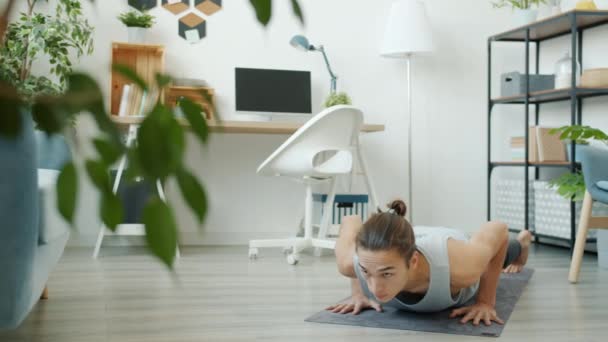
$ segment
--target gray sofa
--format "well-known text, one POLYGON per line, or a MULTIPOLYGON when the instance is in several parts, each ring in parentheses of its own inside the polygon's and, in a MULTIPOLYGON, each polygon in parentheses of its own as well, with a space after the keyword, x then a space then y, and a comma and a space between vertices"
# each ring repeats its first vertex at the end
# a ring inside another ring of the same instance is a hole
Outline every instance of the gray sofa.
POLYGON ((50 273, 59 261, 69 238, 69 227, 56 210, 55 185, 59 170, 70 157, 69 149, 62 136, 47 137, 44 133, 37 132, 32 135, 31 120, 25 120, 26 130, 16 139, 0 138, 0 273, 0 329, 12 329, 18 327, 39 300, 48 280, 50 273))

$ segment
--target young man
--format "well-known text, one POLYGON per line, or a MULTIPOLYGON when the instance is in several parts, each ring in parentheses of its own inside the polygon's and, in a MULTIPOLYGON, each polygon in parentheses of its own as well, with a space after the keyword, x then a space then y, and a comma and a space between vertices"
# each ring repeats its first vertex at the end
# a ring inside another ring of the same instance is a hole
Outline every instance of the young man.
POLYGON ((522 231, 516 240, 509 240, 507 225, 499 222, 488 222, 470 238, 458 231, 446 228, 418 227, 414 230, 405 218, 406 205, 398 200, 391 203, 389 212, 375 214, 364 224, 358 216, 344 217, 335 250, 339 272, 351 279, 352 297, 345 302, 327 307, 333 312, 358 314, 362 309, 371 308, 381 311, 381 305, 417 312, 434 312, 456 307, 451 313, 451 317, 462 316, 461 323, 472 322, 475 326, 482 322, 489 326, 492 321, 504 324, 495 312, 496 291, 501 270, 508 272, 519 272, 525 264, 532 235, 527 231, 522 231), (475 296, 475 303, 470 306, 461 306, 475 296))

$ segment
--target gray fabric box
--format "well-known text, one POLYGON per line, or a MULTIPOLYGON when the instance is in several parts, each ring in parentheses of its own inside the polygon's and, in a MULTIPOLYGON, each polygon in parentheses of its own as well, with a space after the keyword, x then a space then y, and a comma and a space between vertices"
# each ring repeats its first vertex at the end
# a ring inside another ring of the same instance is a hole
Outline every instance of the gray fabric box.
MULTIPOLYGON (((504 97, 515 96, 525 94, 526 84, 526 78, 524 74, 517 72, 509 72, 501 75, 501 96, 504 97)), ((530 83, 530 92, 540 91, 554 89, 555 83, 555 75, 535 75, 529 75, 530 83)))

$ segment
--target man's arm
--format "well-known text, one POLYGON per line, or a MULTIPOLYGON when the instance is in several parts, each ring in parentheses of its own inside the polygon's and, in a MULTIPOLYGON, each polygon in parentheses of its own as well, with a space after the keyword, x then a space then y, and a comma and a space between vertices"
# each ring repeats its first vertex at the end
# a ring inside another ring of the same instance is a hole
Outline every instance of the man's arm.
POLYGON ((500 323, 502 322, 496 315, 494 308, 496 301, 496 291, 503 263, 505 258, 508 245, 508 228, 504 223, 496 222, 488 222, 466 243, 450 240, 449 249, 450 259, 450 264, 452 271, 452 286, 462 288, 470 286, 479 280, 479 289, 475 306, 457 309, 452 312, 452 317, 461 315, 465 315, 461 321, 465 323, 471 319, 476 326, 482 320, 488 325, 494 320, 500 323))
POLYGON ((344 302, 329 306, 325 309, 337 313, 345 314, 351 312, 356 315, 366 308, 372 308, 380 312, 382 309, 380 305, 374 301, 367 298, 364 294, 354 268, 353 257, 356 250, 356 237, 363 224, 359 216, 347 216, 342 219, 342 224, 340 228, 340 234, 336 244, 335 251, 337 264, 339 272, 350 279, 351 283, 351 289, 352 293, 351 298, 344 302))

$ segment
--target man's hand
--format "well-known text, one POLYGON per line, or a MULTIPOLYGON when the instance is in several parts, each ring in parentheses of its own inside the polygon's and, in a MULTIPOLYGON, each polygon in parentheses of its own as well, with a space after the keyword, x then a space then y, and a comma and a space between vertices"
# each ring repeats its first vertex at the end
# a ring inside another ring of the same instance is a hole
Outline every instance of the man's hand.
POLYGON ((376 302, 370 299, 363 295, 354 295, 347 300, 343 302, 327 307, 326 310, 332 311, 334 313, 338 313, 345 314, 351 312, 355 315, 359 314, 363 310, 368 308, 372 308, 379 312, 382 312, 382 307, 376 302))
POLYGON ((468 321, 472 320, 473 325, 477 326, 482 320, 487 326, 491 325, 491 321, 497 322, 499 324, 505 324, 498 316, 493 306, 483 303, 476 303, 476 304, 452 310, 450 317, 451 318, 462 316, 464 317, 459 321, 463 324, 467 323, 468 321))

